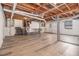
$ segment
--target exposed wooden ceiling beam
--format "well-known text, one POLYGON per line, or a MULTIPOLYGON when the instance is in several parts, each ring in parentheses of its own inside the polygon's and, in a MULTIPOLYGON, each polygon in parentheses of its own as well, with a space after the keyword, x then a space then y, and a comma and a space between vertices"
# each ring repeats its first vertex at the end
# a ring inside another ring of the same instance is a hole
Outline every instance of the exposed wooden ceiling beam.
POLYGON ((79 13, 78 15, 76 15, 64 18, 58 18, 61 19, 72 19, 78 17, 79 17, 79 13))
POLYGON ((65 6, 69 9, 67 10, 71 10, 71 9, 66 3, 65 6))
MULTIPOLYGON (((72 11, 77 9, 78 11, 78 5, 77 7, 76 5, 74 9, 72 9, 66 4, 65 4, 68 9, 69 13, 75 15, 72 13, 74 12, 72 11)), ((66 12, 62 13, 65 14, 66 14, 66 12)), ((74 7, 75 6, 73 6, 73 7, 74 7)))
POLYGON ((4 4, 2 4, 2 7, 8 9, 12 10, 12 7, 4 4))
MULTIPOLYGON (((71 9, 66 3, 65 5, 68 9, 70 12, 71 9)), ((72 12, 70 13, 74 15, 72 12)))
MULTIPOLYGON (((64 13, 60 13, 58 14, 56 13, 56 15, 61 15, 61 14, 65 14, 69 12, 69 13, 72 13, 72 10, 76 10, 76 9, 79 9, 77 4, 70 4, 70 5, 72 9, 71 10, 64 11, 64 13)), ((50 15, 53 16, 53 15, 50 15)), ((55 12, 55 11, 54 11, 55 12)), ((49 14, 48 15, 49 15, 49 14)), ((50 16, 49 17, 50 17, 50 16)))
POLYGON ((66 12, 58 14, 59 15, 63 14, 70 13, 79 9, 76 9, 66 12))
MULTIPOLYGON (((31 12, 29 13, 36 11, 29 8, 22 5, 20 4, 22 3, 17 3, 16 10, 22 10, 20 11, 31 12)), ((9 3, 6 3, 2 4, 6 6, 4 7, 5 9, 7 5, 9 7, 13 7, 13 5, 9 3)), ((10 10, 11 10, 11 9, 10 8, 10 10)))
POLYGON ((70 13, 79 9, 73 9, 75 10, 71 10, 63 13, 57 14, 59 15, 63 14, 70 13))
MULTIPOLYGON (((64 12, 64 11, 58 8, 57 9, 57 5, 53 3, 49 3, 53 6, 55 7, 53 8, 55 8, 62 13, 64 12)), ((66 13, 65 15, 67 15, 66 13)))
MULTIPOLYGON (((55 8, 51 8, 53 9, 50 9, 47 11, 41 14, 44 15, 49 12, 55 9, 55 8)), ((63 6, 65 4, 60 4, 60 5, 56 7, 57 8, 63 6)))
POLYGON ((43 6, 39 4, 41 3, 36 3, 37 5, 47 10, 49 9, 43 6))
MULTIPOLYGON (((24 18, 25 17, 28 19, 30 17, 23 16, 18 14, 14 14, 13 18, 11 19, 15 20, 13 19, 23 20, 24 18)), ((11 16, 11 12, 4 12, 6 17, 6 18, 10 18, 11 16)))
MULTIPOLYGON (((47 8, 41 5, 38 2, 37 4, 34 4, 33 5, 30 3, 29 5, 27 2, 26 4, 22 4, 22 3, 20 3, 17 5, 17 7, 16 7, 16 11, 19 11, 19 10, 22 11, 20 14, 20 16, 22 14, 22 16, 28 16, 32 18, 34 17, 36 18, 37 17, 37 18, 45 19, 43 18, 45 16, 45 18, 50 18, 53 17, 52 19, 54 19, 54 16, 58 15, 59 17, 60 15, 64 17, 69 17, 69 16, 72 16, 72 15, 75 16, 74 12, 72 12, 76 10, 76 8, 78 7, 78 9, 77 10, 79 10, 79 3, 77 7, 77 3, 75 4, 73 3, 72 4, 60 4, 60 5, 55 5, 55 4, 52 4, 51 2, 50 4, 47 4, 45 6, 50 6, 51 3, 51 7, 52 7, 52 9, 49 8, 46 9, 47 8), (25 13, 24 15, 23 13, 25 13), (47 9, 49 9, 47 10, 47 9), (44 11, 46 11, 44 12, 44 11), (38 13, 40 13, 38 14, 38 13), (43 14, 41 15, 41 14, 43 14), (64 14, 62 15, 62 14, 64 14), (66 15, 68 15, 66 16, 66 15), (24 12, 23 12, 24 11, 24 12), (28 11, 29 11, 29 12, 28 11), (25 12, 26 12, 26 13, 25 12)), ((3 4, 7 6, 12 8, 13 7, 13 4, 9 4, 8 2, 7 4, 3 4)), ((13 18, 13 16, 11 16, 11 19, 13 18)), ((19 12, 15 12, 19 14, 19 12)), ((14 12, 11 13, 14 14, 14 12)), ((12 10, 11 8, 10 10, 12 10)))
MULTIPOLYGON (((56 15, 59 16, 62 14, 70 13, 74 11, 78 11, 78 9, 75 9, 73 10, 62 13, 56 15)), ((55 14, 54 16, 56 16, 55 14)), ((53 16, 52 15, 52 17, 53 17, 53 16)))
POLYGON ((41 12, 46 11, 46 9, 38 5, 33 3, 34 4, 25 4, 23 3, 22 5, 31 9, 38 13, 38 12, 43 13, 41 12))
POLYGON ((27 11, 30 12, 30 13, 36 11, 25 6, 20 3, 18 3, 16 9, 27 12, 27 11))
POLYGON ((62 12, 63 12, 61 9, 57 8, 57 5, 52 3, 49 3, 53 6, 55 6, 53 7, 62 12))
MULTIPOLYGON (((14 19, 23 20, 25 16, 20 15, 16 14, 15 13, 12 19, 14 19)), ((6 18, 10 18, 11 16, 11 12, 5 12, 5 14, 6 18)))
MULTIPOLYGON (((43 19, 34 14, 26 13, 28 12, 18 11, 18 10, 13 13, 17 14, 28 17, 37 19, 38 20, 46 22, 45 19, 43 19)), ((12 10, 4 9, 3 10, 7 12, 12 12, 12 10)))

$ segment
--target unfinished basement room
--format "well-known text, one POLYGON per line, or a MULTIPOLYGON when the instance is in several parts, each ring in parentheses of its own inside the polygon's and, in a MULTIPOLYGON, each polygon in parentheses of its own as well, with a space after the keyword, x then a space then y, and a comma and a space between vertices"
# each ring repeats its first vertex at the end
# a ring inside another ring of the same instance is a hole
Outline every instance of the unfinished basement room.
POLYGON ((79 3, 0 3, 0 56, 79 56, 79 3))

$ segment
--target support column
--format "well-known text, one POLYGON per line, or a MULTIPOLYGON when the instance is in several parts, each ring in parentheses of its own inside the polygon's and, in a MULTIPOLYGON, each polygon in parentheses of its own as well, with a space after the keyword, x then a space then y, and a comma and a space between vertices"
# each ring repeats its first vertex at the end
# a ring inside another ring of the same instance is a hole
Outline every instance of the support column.
POLYGON ((0 5, 0 49, 1 47, 3 42, 4 34, 4 18, 5 20, 3 10, 1 4, 0 5))
POLYGON ((58 16, 56 17, 57 25, 57 41, 61 40, 60 39, 60 21, 58 16))
POLYGON ((39 34, 41 34, 41 30, 40 25, 41 21, 39 21, 39 34))
POLYGON ((25 20, 23 20, 23 35, 26 35, 27 33, 27 29, 26 31, 27 25, 27 21, 25 20))

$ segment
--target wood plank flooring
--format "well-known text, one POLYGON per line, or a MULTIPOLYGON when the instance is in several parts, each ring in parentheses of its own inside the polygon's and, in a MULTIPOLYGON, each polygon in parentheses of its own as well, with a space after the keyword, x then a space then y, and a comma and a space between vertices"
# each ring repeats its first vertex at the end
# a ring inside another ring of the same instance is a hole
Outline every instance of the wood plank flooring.
POLYGON ((39 35, 41 34, 30 35, 20 36, 6 37, 4 40, 2 48, 0 50, 0 55, 3 56, 55 56, 70 55, 79 55, 78 51, 79 53, 79 46, 77 46, 65 43, 57 41, 55 40, 57 39, 56 34, 49 34, 45 33, 43 34, 39 35))

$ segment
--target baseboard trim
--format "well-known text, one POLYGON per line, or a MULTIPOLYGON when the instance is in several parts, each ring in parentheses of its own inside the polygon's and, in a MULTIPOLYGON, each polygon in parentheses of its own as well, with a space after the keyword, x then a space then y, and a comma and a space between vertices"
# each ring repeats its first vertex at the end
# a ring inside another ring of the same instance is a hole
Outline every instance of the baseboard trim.
MULTIPOLYGON (((60 33, 60 35, 64 35, 71 36, 79 37, 79 35, 75 35, 69 34, 64 34, 60 33)), ((53 34, 57 34, 58 33, 46 32, 45 33, 53 34)))
POLYGON ((60 42, 62 42, 74 45, 79 46, 79 44, 67 42, 67 41, 60 40, 60 42))

